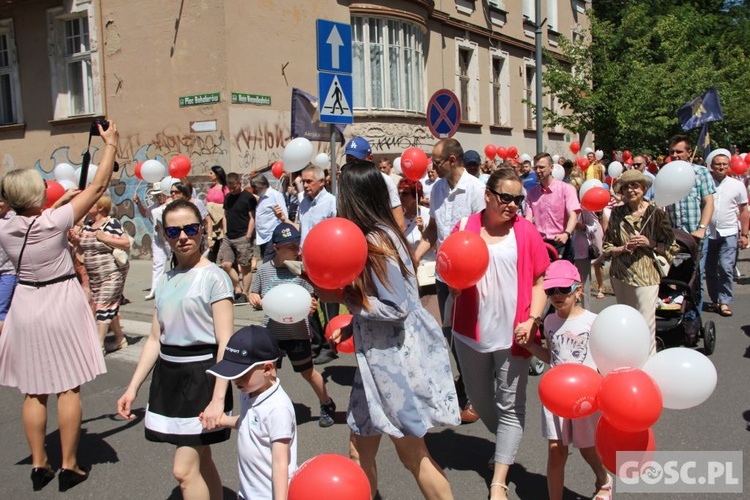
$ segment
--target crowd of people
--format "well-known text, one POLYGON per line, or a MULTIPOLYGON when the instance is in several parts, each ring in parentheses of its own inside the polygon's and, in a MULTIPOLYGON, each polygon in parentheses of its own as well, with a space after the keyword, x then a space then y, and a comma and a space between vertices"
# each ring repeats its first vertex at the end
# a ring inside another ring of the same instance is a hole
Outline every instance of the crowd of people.
MULTIPOLYGON (((607 266, 616 301, 639 310, 652 332, 651 355, 656 352, 655 316, 664 269, 678 252, 680 232, 689 235, 704 250, 699 271, 708 288, 706 309, 729 317, 737 252, 748 245, 747 187, 729 174, 730 152, 719 148, 706 158, 707 167, 693 163, 696 182, 689 196, 666 208, 652 204, 654 178, 646 155, 633 156, 632 167, 614 180, 591 152, 585 172, 568 160, 540 152, 531 160, 494 162, 450 139, 440 140, 431 151, 431 165, 420 182, 402 177, 388 158, 375 159, 367 139, 358 136, 347 143, 334 197, 327 172, 313 164, 274 183, 266 174, 252 175, 246 188, 238 174, 211 167, 208 193, 200 198, 187 178, 149 188, 150 206, 135 196, 138 213, 152 222, 153 278, 147 300, 155 301, 151 329, 128 388, 116 403, 119 415, 128 419, 139 390, 151 374, 145 425, 145 439, 174 445, 173 472, 185 498, 222 498, 222 482, 210 446, 230 439, 230 428, 238 429, 240 498, 285 498, 289 479, 296 469, 298 435, 292 404, 276 377, 282 356, 308 382, 320 405, 319 426, 333 426, 336 407, 316 366, 336 359, 339 344, 353 337, 357 367, 348 405, 349 455, 366 473, 373 498, 378 484, 376 457, 382 435, 387 435, 426 498, 453 498, 450 485, 423 439, 430 428, 480 421, 495 438, 495 452, 486 465, 493 470, 488 494, 492 500, 506 498, 508 474, 524 435, 529 368, 532 355, 548 364, 579 363, 595 368, 587 343, 595 315, 589 311, 591 300, 604 297, 603 267, 607 266), (316 225, 337 216, 355 223, 366 237, 368 252, 364 272, 342 290, 324 290, 309 281, 299 260, 306 238, 316 225), (490 265, 475 286, 459 291, 448 286, 435 267, 436 250, 454 231, 476 232, 487 245, 490 265), (286 282, 301 285, 313 298, 307 319, 290 325, 265 317, 262 324, 234 331, 234 304, 247 303, 261 310, 267 293, 286 282), (582 208, 578 189, 591 178, 610 188, 611 203, 599 213, 582 208), (344 309, 354 316, 350 324, 324 337, 325 326, 344 309), (234 417, 232 380, 240 392, 241 412, 234 417), (566 171, 562 181, 552 175, 557 162, 566 171)), ((10 171, 0 183, 0 382, 24 393, 23 422, 32 456, 31 486, 38 491, 55 478, 44 447, 48 395, 57 394, 62 460, 58 485, 62 492, 87 479, 89 471, 76 460, 81 420, 80 386, 106 371, 103 354, 128 347, 119 320, 131 241, 112 211, 109 189, 119 133, 115 124, 99 131, 106 147, 92 183, 83 191, 73 190, 47 208, 44 179, 35 169, 10 171), (61 315, 25 316, 22 308, 31 304, 61 315)), ((562 498, 567 448, 572 442, 593 470, 596 500, 612 498, 612 481, 594 447, 595 417, 570 421, 544 410, 543 435, 549 442, 548 485, 551 498, 562 498)), ((670 140, 671 159, 691 160, 692 148, 685 135, 670 140)), ((701 321, 687 315, 685 335, 694 337, 701 321)))

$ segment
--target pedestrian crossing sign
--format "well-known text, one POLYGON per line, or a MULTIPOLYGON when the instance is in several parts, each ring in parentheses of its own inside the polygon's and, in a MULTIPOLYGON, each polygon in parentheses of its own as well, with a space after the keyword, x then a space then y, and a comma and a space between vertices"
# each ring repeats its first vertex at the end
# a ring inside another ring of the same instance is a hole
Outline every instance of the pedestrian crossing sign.
POLYGON ((348 124, 353 122, 353 113, 352 106, 353 102, 352 81, 351 75, 336 73, 329 73, 319 72, 319 118, 320 122, 327 123, 348 124))

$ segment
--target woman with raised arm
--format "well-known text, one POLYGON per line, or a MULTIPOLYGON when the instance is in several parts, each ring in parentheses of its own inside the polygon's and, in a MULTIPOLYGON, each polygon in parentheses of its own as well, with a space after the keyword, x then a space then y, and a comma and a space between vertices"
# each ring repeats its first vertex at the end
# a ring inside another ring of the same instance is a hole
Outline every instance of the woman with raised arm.
POLYGON ((32 467, 31 478, 34 491, 40 490, 55 477, 45 449, 48 396, 56 393, 58 401, 57 408, 62 457, 59 475, 59 490, 64 491, 88 479, 88 471, 77 462, 77 452, 82 414, 79 386, 106 372, 96 324, 86 296, 76 277, 66 236, 77 220, 82 219, 109 188, 119 136, 116 125, 111 121, 106 131, 97 125, 105 145, 102 157, 92 183, 61 208, 44 210, 46 199, 45 181, 35 169, 22 169, 8 172, 0 184, 0 196, 18 214, 3 225, 0 231, 0 243, 17 269, 18 282, 0 339, 0 385, 16 387, 25 395, 22 412, 23 425, 31 453, 32 467))

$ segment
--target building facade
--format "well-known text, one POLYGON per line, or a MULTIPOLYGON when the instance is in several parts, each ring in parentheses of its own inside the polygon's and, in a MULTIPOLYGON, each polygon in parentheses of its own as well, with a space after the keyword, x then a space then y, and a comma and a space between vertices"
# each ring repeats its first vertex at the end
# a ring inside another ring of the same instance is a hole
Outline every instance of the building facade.
MULTIPOLYGON (((34 166, 50 179, 55 165, 63 161, 77 167, 88 142, 91 119, 102 115, 117 121, 121 136, 117 159, 121 166, 120 181, 113 187, 113 199, 128 232, 136 239, 135 253, 150 253, 149 224, 135 214, 132 193, 144 194, 146 188, 133 177, 136 162, 154 158, 166 162, 179 153, 192 159, 192 175, 203 176, 216 164, 245 175, 280 158, 291 135, 291 90, 296 87, 317 96, 316 18, 352 24, 353 48, 354 123, 346 127, 345 136, 363 135, 369 139, 377 156, 395 157, 412 145, 429 151, 436 140, 427 128, 425 109, 431 94, 444 87, 453 91, 461 102, 462 122, 455 136, 466 148, 483 152, 485 144, 516 146, 519 152, 535 153, 535 119, 525 100, 535 101, 534 30, 534 0, 284 0, 7 0, 0 5, 0 175, 11 169, 34 166)), ((560 36, 575 37, 587 29, 586 2, 575 0, 542 0, 544 45, 555 54, 560 36)), ((551 153, 566 154, 569 141, 579 138, 560 128, 544 130, 545 149, 551 153)), ((318 151, 330 152, 328 142, 313 142, 318 151)), ((92 141, 92 161, 96 164, 99 143, 92 141)), ((544 106, 556 106, 548 95, 544 106)))

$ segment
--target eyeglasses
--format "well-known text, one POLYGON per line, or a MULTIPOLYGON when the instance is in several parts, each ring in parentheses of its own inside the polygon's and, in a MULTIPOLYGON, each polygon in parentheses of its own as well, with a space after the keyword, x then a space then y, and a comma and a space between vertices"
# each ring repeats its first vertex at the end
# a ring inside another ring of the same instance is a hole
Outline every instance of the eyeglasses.
POLYGON ((645 163, 633 163, 634 168, 635 167, 638 167, 645 166, 645 163))
POLYGON ((526 197, 523 195, 513 195, 506 193, 500 193, 491 188, 487 187, 487 190, 494 194, 498 198, 500 202, 506 205, 510 204, 511 202, 515 202, 516 206, 520 207, 526 197))
POLYGON ((170 190, 170 194, 174 195, 175 194, 181 194, 180 191, 176 190, 170 190))
POLYGON ((177 239, 183 231, 187 237, 193 237, 197 235, 200 231, 201 223, 193 223, 183 226, 173 226, 165 227, 165 232, 166 236, 170 239, 177 239))
POLYGON ((545 294, 549 297, 556 294, 566 295, 565 296, 569 295, 577 289, 578 284, 566 287, 556 287, 549 289, 545 289, 545 294))

